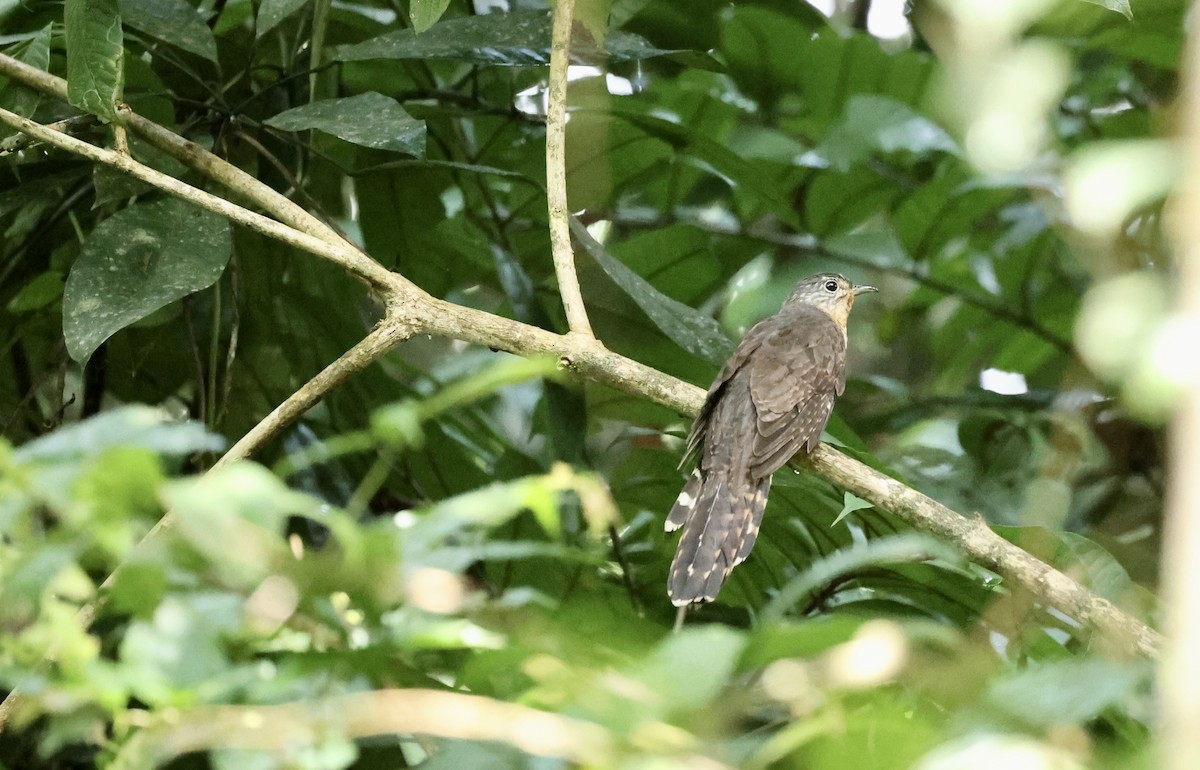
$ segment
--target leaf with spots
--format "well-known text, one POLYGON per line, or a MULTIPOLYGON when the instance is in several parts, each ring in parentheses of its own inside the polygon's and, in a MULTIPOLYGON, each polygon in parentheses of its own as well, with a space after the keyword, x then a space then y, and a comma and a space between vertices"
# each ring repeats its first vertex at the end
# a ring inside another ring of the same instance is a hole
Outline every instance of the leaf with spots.
POLYGON ((113 334, 186 295, 212 285, 221 274, 229 258, 232 242, 226 219, 173 197, 146 204, 135 204, 101 223, 87 238, 67 280, 63 299, 64 333, 69 354, 74 360, 85 363, 97 347, 113 334))
POLYGON ((218 57, 216 41, 212 31, 198 12, 187 0, 120 0, 119 7, 124 22, 128 26, 213 62, 217 62, 218 57))

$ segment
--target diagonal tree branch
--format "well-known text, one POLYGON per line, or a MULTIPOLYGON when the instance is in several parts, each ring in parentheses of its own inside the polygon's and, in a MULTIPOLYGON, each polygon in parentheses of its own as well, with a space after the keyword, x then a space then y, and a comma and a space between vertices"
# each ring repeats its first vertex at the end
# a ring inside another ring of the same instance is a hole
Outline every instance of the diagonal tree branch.
POLYGON ((547 197, 549 226, 553 260, 561 297, 571 333, 594 337, 585 309, 576 271, 568 219, 565 136, 566 122, 566 103, 571 36, 573 22, 574 0, 557 0, 553 15, 551 56, 548 83, 548 96, 546 136, 547 197))

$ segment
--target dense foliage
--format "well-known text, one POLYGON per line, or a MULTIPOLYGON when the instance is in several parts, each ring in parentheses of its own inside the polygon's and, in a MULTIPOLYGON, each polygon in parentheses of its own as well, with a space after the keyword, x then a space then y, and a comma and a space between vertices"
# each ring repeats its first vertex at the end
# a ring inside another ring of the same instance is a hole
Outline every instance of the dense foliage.
MULTIPOLYGON (((0 742, 0 767, 355 767, 740 766, 759 768, 1139 767, 1153 753, 1152 664, 1117 655, 1068 617, 882 511, 805 472, 778 473, 759 544, 712 605, 691 613, 679 634, 663 586, 675 540, 661 524, 679 488, 684 416, 600 383, 565 377, 550 363, 419 335, 334 391, 254 458, 205 474, 222 451, 373 328, 383 310, 362 284, 336 266, 83 158, 12 133, 0 178, 0 690, 22 692, 0 742), (404 720, 406 693, 465 692, 489 699, 404 720), (370 730, 370 692, 400 697, 385 713, 412 729, 370 730), (542 725, 510 703, 566 717, 542 725), (136 546, 168 509, 174 525, 136 546), (546 750, 553 734, 575 748, 546 750)), ((903 35, 878 38, 869 0, 839 2, 831 17, 798 0, 612 0, 577 7, 566 153, 580 282, 595 334, 610 350, 705 386, 740 333, 777 306, 797 277, 830 269, 882 288, 859 303, 850 327, 851 379, 827 433, 843 450, 972 516, 1141 618, 1154 623, 1164 459, 1160 427, 1172 395, 1147 351, 1167 305, 1170 256, 1160 215, 1175 163, 1165 140, 1183 40, 1183 1, 914 2, 903 35)), ((192 140, 295 200, 433 296, 565 333, 547 233, 544 117, 551 17, 542 1, 69 0, 0 4, 5 55, 68 80, 65 98, 14 75, 0 82, 0 107, 105 147, 121 141, 119 104, 192 140)), ((131 157, 198 188, 227 195, 214 180, 129 134, 131 157)))

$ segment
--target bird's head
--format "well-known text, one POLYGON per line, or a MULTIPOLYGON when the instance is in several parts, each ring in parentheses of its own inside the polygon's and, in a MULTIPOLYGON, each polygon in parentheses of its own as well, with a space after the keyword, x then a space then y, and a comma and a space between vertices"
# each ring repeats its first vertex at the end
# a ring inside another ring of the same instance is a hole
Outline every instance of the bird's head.
POLYGON ((840 274, 824 273, 809 277, 799 282, 793 290, 785 305, 812 305, 824 311, 844 328, 855 299, 859 294, 878 291, 875 287, 866 285, 856 285, 840 274))

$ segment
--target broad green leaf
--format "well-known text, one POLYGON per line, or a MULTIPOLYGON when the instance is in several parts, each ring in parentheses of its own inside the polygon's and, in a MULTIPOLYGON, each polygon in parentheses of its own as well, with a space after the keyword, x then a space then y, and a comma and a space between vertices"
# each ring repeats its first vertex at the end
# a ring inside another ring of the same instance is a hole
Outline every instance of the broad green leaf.
POLYGON ((424 122, 415 119, 395 100, 374 91, 350 97, 319 101, 282 112, 265 121, 268 126, 289 131, 316 129, 361 146, 405 153, 416 156, 424 156, 426 131, 424 122))
POLYGON ((290 515, 314 515, 321 503, 308 495, 289 489, 281 480, 259 465, 249 462, 239 462, 219 469, 200 477, 172 482, 162 492, 163 499, 179 513, 179 518, 209 518, 214 521, 233 515, 271 531, 280 531, 290 515))
POLYGON ((26 284, 9 302, 7 307, 10 313, 26 313, 40 309, 60 298, 63 293, 63 275, 57 270, 51 269, 38 276, 26 284))
POLYGON ((415 32, 420 33, 426 31, 440 19, 449 5, 450 0, 411 0, 409 13, 415 32))
MULTIPOLYGON (((42 98, 39 92, 0 76, 0 104, 10 111, 27 118, 32 116, 42 98)), ((25 42, 20 51, 10 51, 9 55, 14 55, 19 60, 39 70, 48 70, 50 60, 50 47, 53 24, 47 24, 25 42)))
POLYGON ((718 695, 733 673, 747 640, 743 634, 716 624, 699 627, 689 627, 667 637, 638 668, 636 676, 662 697, 672 709, 700 709, 718 695), (699 667, 697 661, 704 661, 699 667))
POLYGON ((118 0, 122 18, 127 25, 180 48, 214 62, 217 62, 217 49, 214 36, 192 5, 184 0, 118 0))
POLYGON ((761 169, 740 157, 724 145, 686 125, 681 125, 661 117, 614 105, 610 112, 636 126, 647 133, 696 158, 706 165, 735 189, 745 192, 790 226, 801 230, 801 224, 793 205, 771 184, 771 180, 765 177, 761 169))
POLYGON ((173 420, 162 410, 148 406, 132 405, 108 410, 81 422, 63 427, 51 433, 22 445, 15 452, 16 459, 21 462, 61 460, 77 457, 92 457, 115 447, 141 447, 160 454, 177 456, 202 451, 216 451, 225 444, 222 438, 210 433, 199 423, 173 420))
POLYGON ((68 101, 74 106, 108 120, 116 119, 116 106, 122 101, 123 83, 123 44, 121 22, 116 0, 65 0, 65 28, 67 56, 68 101))
POLYGON ((225 658, 223 637, 243 626, 244 599, 240 596, 209 591, 166 597, 150 621, 136 620, 129 628, 121 642, 119 656, 124 676, 139 699, 146 703, 161 706, 185 706, 194 703, 197 688, 217 686, 220 676, 228 674, 230 661, 225 658))
POLYGON ((840 614, 836 614, 798 621, 787 620, 776 624, 765 624, 757 628, 751 636, 743 661, 744 665, 757 668, 782 658, 814 657, 837 645, 849 641, 864 622, 863 618, 840 614))
POLYGON ((1121 663, 1091 658, 1048 662, 991 683, 985 697, 986 705, 1018 723, 1035 729, 1080 722, 1094 718, 1111 705, 1134 695, 1146 685, 1151 673, 1150 667, 1141 661, 1121 663))
POLYGON ((921 561, 937 558, 954 561, 961 558, 948 546, 926 535, 907 533, 870 541, 832 554, 814 563, 806 570, 793 577, 764 608, 760 615, 760 622, 767 625, 777 622, 802 599, 842 576, 868 567, 884 565, 894 562, 921 561))
POLYGON ((65 336, 69 353, 75 361, 84 362, 109 336, 176 300, 213 284, 220 276, 230 256, 232 242, 228 223, 224 218, 172 197, 146 204, 135 204, 103 222, 88 236, 67 280, 63 299, 65 336))
POLYGON ((889 154, 903 152, 920 155, 932 152, 958 153, 957 145, 947 132, 931 120, 917 113, 906 105, 886 97, 862 94, 853 96, 847 104, 842 116, 831 124, 824 139, 815 152, 840 171, 848 171, 851 166, 870 159, 877 153, 889 154))
POLYGON ((256 21, 256 36, 260 38, 269 32, 282 21, 306 4, 310 0, 261 0, 256 21))
MULTIPOLYGON (((333 55, 334 60, 353 61, 377 59, 454 59, 484 64, 508 66, 547 65, 550 57, 551 14, 543 11, 514 11, 445 20, 422 32, 409 29, 391 32, 360 43, 338 46, 333 55)), ((615 31, 607 36, 603 50, 597 48, 593 42, 579 39, 578 31, 572 43, 572 60, 576 63, 597 63, 605 60, 618 61, 636 60, 678 53, 670 50, 658 49, 636 35, 615 31)))
POLYGON ((642 310, 666 336, 692 354, 715 364, 722 363, 733 350, 733 344, 725 334, 715 319, 668 297, 609 253, 587 230, 578 220, 572 217, 570 224, 575 239, 605 272, 642 310))
POLYGON ((613 244, 611 251, 614 256, 665 294, 685 304, 698 304, 720 288, 722 275, 721 261, 713 251, 711 235, 691 225, 678 224, 639 233, 613 244))

